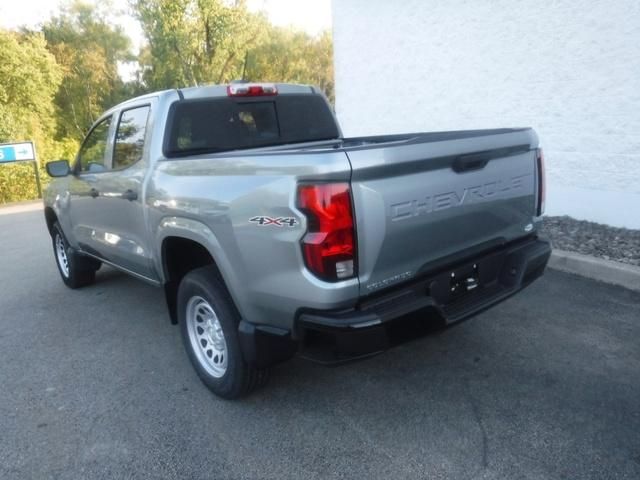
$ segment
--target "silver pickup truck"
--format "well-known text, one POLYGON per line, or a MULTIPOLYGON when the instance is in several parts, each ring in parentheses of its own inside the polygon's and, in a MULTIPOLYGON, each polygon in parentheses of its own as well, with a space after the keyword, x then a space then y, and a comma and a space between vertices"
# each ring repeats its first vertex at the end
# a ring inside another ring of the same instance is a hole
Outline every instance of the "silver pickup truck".
POLYGON ((46 164, 52 181, 45 195, 45 215, 59 272, 66 286, 76 288, 91 284, 101 264, 111 265, 149 283, 164 288, 170 319, 179 324, 186 350, 200 378, 216 395, 235 399, 267 381, 269 367, 299 354, 328 364, 382 352, 389 346, 394 328, 416 315, 424 322, 456 322, 509 297, 542 275, 550 254, 550 244, 536 235, 544 206, 544 162, 536 134, 530 128, 422 133, 344 139, 326 97, 316 88, 302 85, 234 83, 157 92, 124 102, 103 114, 88 133, 72 166, 66 159, 46 164))

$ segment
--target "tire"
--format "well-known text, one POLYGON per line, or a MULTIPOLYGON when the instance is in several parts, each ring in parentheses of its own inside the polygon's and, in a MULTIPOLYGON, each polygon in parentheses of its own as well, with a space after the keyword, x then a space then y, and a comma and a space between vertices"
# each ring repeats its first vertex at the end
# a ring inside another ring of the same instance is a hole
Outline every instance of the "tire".
POLYGON ((202 267, 189 272, 182 280, 178 288, 177 303, 177 310, 182 339, 189 358, 202 382, 217 396, 227 399, 234 399, 246 395, 267 382, 269 372, 265 369, 258 369, 246 363, 243 357, 238 336, 239 315, 225 287, 220 280, 214 267, 202 267))
POLYGON ((79 254, 74 249, 70 247, 66 239, 58 222, 53 224, 52 233, 52 241, 54 253, 54 257, 61 277, 66 286, 70 288, 75 289, 92 284, 95 280, 95 273, 100 267, 100 262, 79 254))

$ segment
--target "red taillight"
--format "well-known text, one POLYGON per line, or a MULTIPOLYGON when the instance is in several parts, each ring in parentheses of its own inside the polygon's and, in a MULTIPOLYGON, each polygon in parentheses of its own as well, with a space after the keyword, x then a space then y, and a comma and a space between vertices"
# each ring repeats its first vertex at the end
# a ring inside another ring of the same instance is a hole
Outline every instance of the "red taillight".
POLYGON ((537 161, 538 183, 537 213, 537 216, 541 216, 545 212, 546 190, 546 179, 544 159, 543 149, 537 149, 537 161))
POLYGON ((228 96, 237 97, 268 96, 272 96, 277 95, 277 87, 273 84, 246 84, 231 84, 227 86, 227 92, 228 96))
POLYGON ((305 213, 308 223, 307 233, 302 240, 303 252, 307 268, 322 280, 335 281, 352 277, 356 274, 355 241, 355 231, 349 183, 332 183, 330 184, 300 185, 298 191, 298 207, 305 213))

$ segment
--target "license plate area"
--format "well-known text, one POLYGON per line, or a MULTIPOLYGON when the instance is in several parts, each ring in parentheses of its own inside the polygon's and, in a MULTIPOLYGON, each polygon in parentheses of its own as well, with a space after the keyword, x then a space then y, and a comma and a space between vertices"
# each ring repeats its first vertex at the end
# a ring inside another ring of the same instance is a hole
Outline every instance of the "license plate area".
POLYGON ((470 266, 466 266, 465 268, 455 270, 450 273, 450 281, 449 283, 450 295, 455 298, 456 297, 472 291, 480 286, 478 263, 475 263, 470 266))
POLYGON ((441 305, 446 305, 459 299, 465 296, 471 296, 498 282, 500 273, 503 265, 505 256, 503 252, 496 252, 445 270, 440 273, 430 282, 429 289, 429 293, 436 302, 441 305))

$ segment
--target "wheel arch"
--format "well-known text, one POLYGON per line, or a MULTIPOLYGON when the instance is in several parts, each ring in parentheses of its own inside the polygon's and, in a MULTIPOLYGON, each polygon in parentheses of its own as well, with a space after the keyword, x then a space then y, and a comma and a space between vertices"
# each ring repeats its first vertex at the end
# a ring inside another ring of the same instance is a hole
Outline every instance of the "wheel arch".
POLYGON ((46 206, 44 210, 45 219, 48 231, 49 231, 50 235, 51 235, 53 230, 53 226, 58 220, 57 216, 53 208, 49 206, 46 206))
POLYGON ((200 267, 211 266, 215 271, 216 275, 229 293, 237 309, 238 303, 230 286, 230 265, 217 239, 211 230, 204 224, 195 220, 175 217, 163 219, 158 230, 157 241, 158 249, 156 258, 158 263, 156 267, 162 274, 162 280, 172 323, 177 323, 176 300, 179 283, 188 272, 200 267))

